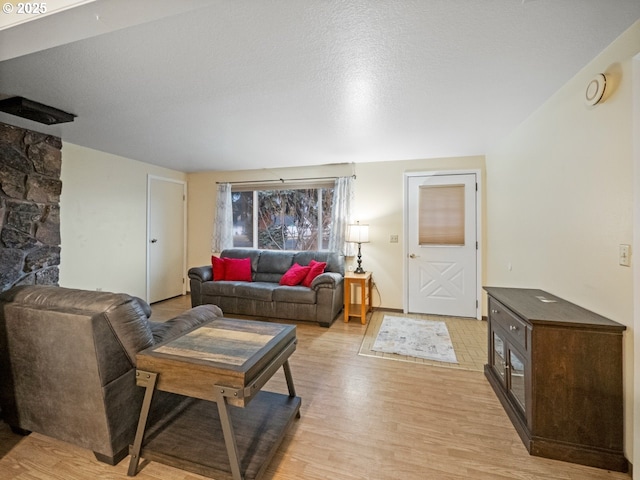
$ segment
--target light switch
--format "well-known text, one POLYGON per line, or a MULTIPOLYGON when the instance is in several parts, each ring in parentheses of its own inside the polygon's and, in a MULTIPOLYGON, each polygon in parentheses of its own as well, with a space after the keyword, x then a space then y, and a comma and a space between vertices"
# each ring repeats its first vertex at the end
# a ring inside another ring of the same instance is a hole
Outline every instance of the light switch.
POLYGON ((623 266, 630 266, 630 245, 626 244, 622 244, 620 245, 619 246, 619 264, 623 266))
POLYGON ((399 238, 398 235, 393 234, 391 235, 390 236, 390 243, 398 243, 399 238))

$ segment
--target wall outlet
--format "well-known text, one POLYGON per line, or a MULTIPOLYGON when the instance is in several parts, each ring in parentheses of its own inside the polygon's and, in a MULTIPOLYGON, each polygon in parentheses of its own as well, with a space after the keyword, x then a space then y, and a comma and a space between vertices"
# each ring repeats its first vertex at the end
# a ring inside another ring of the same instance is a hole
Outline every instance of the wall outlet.
POLYGON ((620 245, 619 246, 619 264, 622 266, 630 266, 630 245, 626 244, 622 244, 620 245))

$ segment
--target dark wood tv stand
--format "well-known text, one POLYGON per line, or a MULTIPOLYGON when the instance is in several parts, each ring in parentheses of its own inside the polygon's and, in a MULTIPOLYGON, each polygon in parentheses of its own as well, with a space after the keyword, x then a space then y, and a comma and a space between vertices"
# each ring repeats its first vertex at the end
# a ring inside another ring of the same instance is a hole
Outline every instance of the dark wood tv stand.
POLYGON ((626 327, 541 290, 516 288, 484 287, 488 294, 488 362, 485 366, 485 374, 530 454, 622 472, 628 471, 628 462, 623 453, 623 434, 622 337, 626 327))

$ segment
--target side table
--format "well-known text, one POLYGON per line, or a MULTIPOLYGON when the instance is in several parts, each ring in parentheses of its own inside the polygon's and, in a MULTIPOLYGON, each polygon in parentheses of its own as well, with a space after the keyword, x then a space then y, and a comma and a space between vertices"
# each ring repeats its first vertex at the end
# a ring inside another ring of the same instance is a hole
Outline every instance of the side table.
POLYGON ((257 480, 262 476, 295 417, 299 417, 300 398, 296 396, 288 358, 296 350, 296 326, 258 321, 220 318, 193 329, 178 337, 156 345, 137 354, 136 384, 146 389, 134 443, 130 449, 131 457, 128 476, 136 476, 140 457, 222 480, 257 480), (178 394, 186 399, 172 411, 164 412, 165 419, 147 432, 147 421, 155 390, 178 394), (289 395, 262 391, 263 387, 280 367, 284 370, 289 395))
POLYGON ((360 317, 362 324, 366 324, 366 316, 368 312, 372 311, 372 272, 367 272, 359 274, 351 272, 346 272, 344 279, 344 322, 347 323, 350 316, 360 317), (351 288, 354 284, 360 286, 361 293, 360 304, 351 304, 351 288))

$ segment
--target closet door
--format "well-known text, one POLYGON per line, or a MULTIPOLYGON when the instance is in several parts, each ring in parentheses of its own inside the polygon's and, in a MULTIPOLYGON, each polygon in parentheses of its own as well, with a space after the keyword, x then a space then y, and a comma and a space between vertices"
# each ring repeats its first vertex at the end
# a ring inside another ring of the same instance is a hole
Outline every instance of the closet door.
POLYGON ((186 252, 186 184, 181 181, 165 178, 149 176, 148 181, 148 220, 147 253, 147 301, 151 303, 186 294, 185 272, 186 252))

